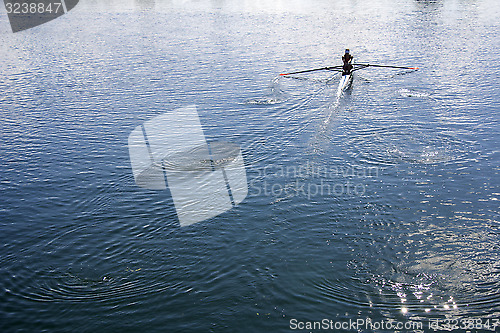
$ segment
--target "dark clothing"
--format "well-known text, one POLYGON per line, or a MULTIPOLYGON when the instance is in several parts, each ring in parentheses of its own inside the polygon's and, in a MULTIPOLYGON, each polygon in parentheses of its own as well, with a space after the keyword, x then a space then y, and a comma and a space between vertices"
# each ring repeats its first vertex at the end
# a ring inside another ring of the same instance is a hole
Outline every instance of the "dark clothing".
POLYGON ((343 68, 343 73, 345 74, 349 74, 353 67, 354 66, 350 63, 344 63, 343 68))
POLYGON ((342 60, 344 63, 348 63, 348 62, 352 61, 353 57, 348 53, 347 53, 342 56, 342 60))
POLYGON ((349 74, 353 67, 351 63, 351 62, 353 58, 349 53, 347 53, 342 56, 343 63, 344 61, 343 70, 344 74, 349 74))

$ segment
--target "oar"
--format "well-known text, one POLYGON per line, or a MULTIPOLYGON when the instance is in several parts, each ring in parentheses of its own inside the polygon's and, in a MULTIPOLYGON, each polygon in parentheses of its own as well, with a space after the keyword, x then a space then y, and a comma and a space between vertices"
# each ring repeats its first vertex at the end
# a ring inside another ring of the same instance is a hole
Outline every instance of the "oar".
POLYGON ((323 70, 328 70, 339 69, 343 67, 341 66, 334 66, 332 67, 325 67, 321 68, 313 69, 306 70, 293 72, 280 74, 278 75, 282 76, 295 74, 304 73, 323 70))
POLYGON ((417 67, 413 67, 395 66, 381 65, 367 64, 352 64, 355 65, 360 65, 368 67, 380 67, 391 68, 404 69, 408 69, 416 70, 420 69, 417 67))

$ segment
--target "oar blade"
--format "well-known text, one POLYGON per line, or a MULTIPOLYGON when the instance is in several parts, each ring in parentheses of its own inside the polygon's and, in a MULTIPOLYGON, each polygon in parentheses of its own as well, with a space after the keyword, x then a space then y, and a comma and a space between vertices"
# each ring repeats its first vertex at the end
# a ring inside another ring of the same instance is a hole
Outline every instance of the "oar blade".
POLYGON ((358 64, 352 64, 354 65, 358 65, 366 67, 377 67, 388 68, 405 69, 417 70, 420 68, 416 67, 396 66, 386 65, 368 64, 360 64, 356 63, 358 64))
POLYGON ((279 74, 279 76, 285 76, 295 74, 306 73, 315 71, 326 70, 339 70, 343 67, 341 66, 329 66, 331 67, 326 67, 311 69, 299 71, 294 72, 286 73, 279 74))

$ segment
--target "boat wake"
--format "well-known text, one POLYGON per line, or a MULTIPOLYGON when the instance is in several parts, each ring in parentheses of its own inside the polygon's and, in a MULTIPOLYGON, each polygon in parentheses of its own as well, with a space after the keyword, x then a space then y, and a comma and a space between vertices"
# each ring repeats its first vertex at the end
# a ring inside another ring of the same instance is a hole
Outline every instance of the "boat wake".
POLYGON ((412 89, 403 88, 398 90, 399 95, 403 97, 408 97, 408 98, 412 97, 419 98, 429 98, 432 96, 428 93, 419 91, 412 89))
POLYGON ((262 97, 264 98, 253 98, 246 101, 246 104, 261 105, 272 105, 281 103, 287 100, 283 100, 270 97, 271 98, 262 97))
POLYGON ((283 90, 280 84, 280 77, 275 77, 270 83, 269 88, 269 92, 266 96, 258 98, 252 98, 247 100, 245 104, 258 105, 273 105, 282 103, 286 102, 289 98, 288 94, 283 90))

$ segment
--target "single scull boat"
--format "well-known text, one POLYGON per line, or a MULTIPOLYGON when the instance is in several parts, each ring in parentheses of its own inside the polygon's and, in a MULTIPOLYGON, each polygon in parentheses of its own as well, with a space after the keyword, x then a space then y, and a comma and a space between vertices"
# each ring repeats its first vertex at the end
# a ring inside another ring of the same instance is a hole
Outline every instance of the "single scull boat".
POLYGON ((340 96, 342 92, 346 90, 350 87, 353 80, 353 72, 358 70, 363 69, 370 67, 379 67, 390 68, 403 69, 418 70, 418 67, 393 66, 369 64, 355 63, 346 70, 343 66, 322 67, 322 68, 311 69, 293 72, 278 74, 281 76, 286 76, 296 74, 307 73, 311 72, 324 70, 341 72, 342 73, 337 91, 337 95, 340 96))
POLYGON ((342 73, 337 92, 337 96, 339 97, 342 95, 343 91, 347 90, 350 86, 352 82, 353 78, 353 67, 352 63, 353 57, 348 54, 349 50, 346 50, 346 55, 350 57, 346 60, 345 61, 343 56, 342 60, 344 61, 343 69, 342 67, 342 73))

